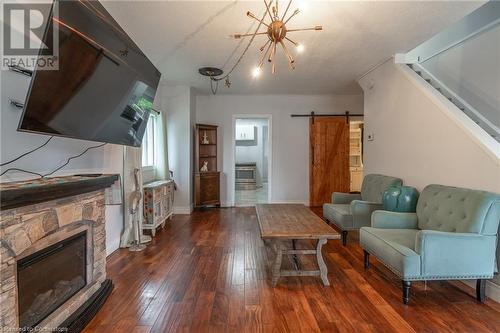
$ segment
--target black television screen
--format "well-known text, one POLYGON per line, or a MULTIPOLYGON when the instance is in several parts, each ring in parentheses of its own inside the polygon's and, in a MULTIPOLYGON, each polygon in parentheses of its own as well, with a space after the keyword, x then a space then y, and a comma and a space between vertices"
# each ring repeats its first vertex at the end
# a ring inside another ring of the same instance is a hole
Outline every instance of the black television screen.
POLYGON ((18 130, 103 142, 135 146, 140 146, 144 134, 156 91, 160 78, 160 73, 139 48, 98 1, 56 1, 57 11, 52 10, 52 24, 48 24, 45 32, 44 43, 53 35, 53 25, 59 28, 59 41, 58 70, 44 70, 38 69, 34 71, 23 113, 18 130))

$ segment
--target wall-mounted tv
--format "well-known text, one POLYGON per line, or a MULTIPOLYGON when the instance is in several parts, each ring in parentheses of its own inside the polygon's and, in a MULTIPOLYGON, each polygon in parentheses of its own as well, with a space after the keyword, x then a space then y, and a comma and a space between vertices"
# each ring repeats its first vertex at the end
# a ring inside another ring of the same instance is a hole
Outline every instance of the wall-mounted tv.
MULTIPOLYGON (((161 74, 139 48, 98 1, 56 1, 53 6, 58 6, 57 17, 53 16, 56 11, 52 10, 51 19, 59 30, 59 70, 35 70, 32 77, 29 91, 18 130, 102 142, 135 146, 140 146, 161 74)), ((53 35, 53 24, 48 24, 45 32, 44 43, 53 35)))

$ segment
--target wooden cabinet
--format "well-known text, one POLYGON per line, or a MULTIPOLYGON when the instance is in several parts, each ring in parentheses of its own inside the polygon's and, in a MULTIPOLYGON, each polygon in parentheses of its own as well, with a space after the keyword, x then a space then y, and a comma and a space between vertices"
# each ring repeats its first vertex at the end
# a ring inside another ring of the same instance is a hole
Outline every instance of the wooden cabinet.
POLYGON ((360 192, 363 179, 363 170, 362 168, 354 167, 350 167, 350 181, 351 179, 350 190, 352 192, 360 192))
POLYGON ((203 172, 195 173, 195 206, 198 207, 212 205, 220 205, 220 172, 212 172, 203 172))
POLYGON ((213 205, 220 206, 220 173, 217 169, 217 126, 213 125, 196 124, 195 129, 195 147, 194 166, 196 169, 194 173, 194 179, 195 207, 201 207, 213 205))
POLYGON ((157 227, 161 225, 163 229, 167 219, 172 217, 173 213, 174 188, 174 184, 172 180, 166 180, 164 181, 156 181, 143 185, 144 197, 144 208, 143 210, 144 214, 143 229, 150 229, 153 237, 155 235, 157 227))
POLYGON ((350 124, 349 139, 350 143, 349 144, 350 176, 350 191, 355 192, 361 191, 361 187, 363 179, 363 165, 362 156, 363 152, 362 139, 363 132, 362 131, 363 127, 363 123, 360 121, 351 121, 350 124))
POLYGON ((245 140, 249 140, 251 141, 255 140, 255 126, 253 125, 237 125, 236 128, 235 139, 239 141, 245 140))

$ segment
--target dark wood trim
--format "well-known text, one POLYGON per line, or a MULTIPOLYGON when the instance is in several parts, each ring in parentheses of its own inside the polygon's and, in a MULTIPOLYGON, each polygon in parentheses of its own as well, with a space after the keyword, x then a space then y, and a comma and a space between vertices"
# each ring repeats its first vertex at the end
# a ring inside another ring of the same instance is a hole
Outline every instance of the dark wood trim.
POLYGON ((62 179, 68 178, 68 182, 48 182, 44 183, 43 181, 36 185, 32 186, 24 186, 4 188, 0 187, 0 209, 5 210, 39 203, 61 198, 90 192, 102 189, 111 186, 115 181, 119 179, 119 175, 115 174, 111 175, 104 175, 87 177, 83 176, 75 180, 70 177, 58 177, 62 179))
POLYGON ((81 332, 97 313, 108 297, 113 289, 113 284, 111 279, 106 279, 101 285, 97 292, 90 298, 75 312, 59 326, 60 332, 77 333, 81 332))
POLYGON ((485 294, 486 280, 484 279, 477 279, 476 284, 476 296, 477 300, 481 303, 485 303, 486 298, 485 294))
POLYGON ((404 304, 408 304, 409 302, 410 294, 410 290, 411 282, 409 281, 404 281, 403 279, 402 284, 403 298, 403 302, 404 304))

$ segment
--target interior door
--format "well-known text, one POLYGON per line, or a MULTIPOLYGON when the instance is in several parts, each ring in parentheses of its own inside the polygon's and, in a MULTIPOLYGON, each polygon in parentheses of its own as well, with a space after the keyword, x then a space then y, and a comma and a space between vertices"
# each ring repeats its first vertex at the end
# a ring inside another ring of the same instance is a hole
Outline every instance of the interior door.
POLYGON ((309 130, 310 136, 310 206, 320 206, 325 203, 331 202, 331 196, 333 192, 349 192, 350 186, 349 163, 349 124, 346 118, 342 117, 311 117, 309 130))

